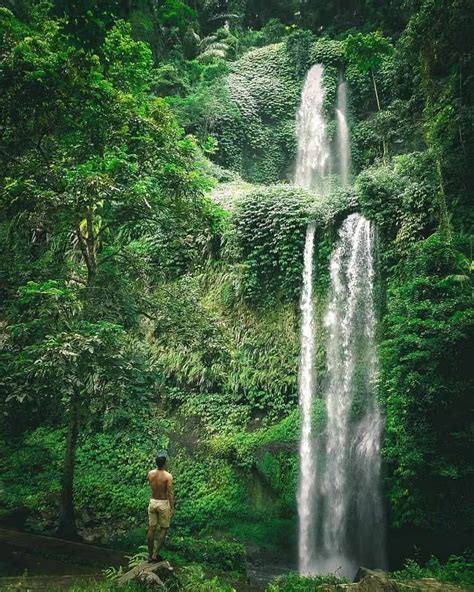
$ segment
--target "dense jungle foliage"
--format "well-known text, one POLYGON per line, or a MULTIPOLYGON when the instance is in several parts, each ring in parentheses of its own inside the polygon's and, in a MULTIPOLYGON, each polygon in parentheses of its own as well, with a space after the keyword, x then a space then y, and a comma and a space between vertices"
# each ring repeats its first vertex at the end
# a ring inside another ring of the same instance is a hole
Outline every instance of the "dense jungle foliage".
MULTIPOLYGON (((378 225, 378 396, 385 418, 383 457, 391 565, 398 569, 417 546, 420 560, 466 552, 474 535, 473 291, 474 70, 472 40, 474 9, 471 0, 414 0, 327 2, 240 0, 4 0, 0 9, 0 251, 0 521, 19 527, 135 549, 144 542, 148 487, 146 476, 158 448, 168 448, 178 501, 168 549, 183 561, 231 571, 242 569, 242 544, 274 556, 293 557, 296 535, 299 417, 298 403, 299 309, 305 230, 309 220, 316 224, 316 289, 320 309, 328 289, 328 261, 339 224, 355 209, 378 225), (295 121, 305 74, 312 64, 323 63, 329 140, 334 140, 336 87, 340 76, 348 82, 352 169, 352 186, 320 197, 291 186, 296 152, 295 121)), ((227 584, 204 584, 203 573, 184 574, 184 590, 228 590, 227 584)), ((325 429, 325 404, 316 400, 315 429, 325 429)), ((281 581, 271 591, 301 589, 281 581)), ((324 351, 318 351, 318 363, 323 367, 324 351)))

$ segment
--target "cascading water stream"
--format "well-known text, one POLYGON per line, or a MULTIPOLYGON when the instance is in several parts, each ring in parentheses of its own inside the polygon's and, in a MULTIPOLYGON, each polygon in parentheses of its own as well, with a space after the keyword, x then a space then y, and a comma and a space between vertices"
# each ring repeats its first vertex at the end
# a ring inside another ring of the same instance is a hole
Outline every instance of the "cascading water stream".
MULTIPOLYGON (((313 224, 309 224, 306 235, 304 254, 303 287, 301 301, 301 349, 299 379, 299 399, 301 412, 300 465, 298 496, 299 532, 299 569, 301 574, 310 575, 314 574, 315 558, 315 539, 314 535, 316 482, 314 437, 311 424, 312 406, 315 387, 314 355, 315 347, 315 334, 313 304, 313 261, 315 228, 313 224)), ((295 185, 315 190, 321 194, 326 190, 324 177, 327 171, 329 160, 329 149, 326 139, 326 127, 323 114, 324 88, 322 82, 324 68, 320 65, 315 65, 309 71, 306 77, 299 111, 297 117, 297 130, 298 146, 295 176, 295 185)))
POLYGON ((316 503, 319 513, 317 558, 318 571, 325 572, 341 568, 346 575, 352 575, 358 564, 382 568, 385 564, 383 510, 380 489, 380 443, 382 427, 382 418, 375 399, 374 383, 377 369, 375 341, 374 278, 374 232, 370 222, 358 214, 352 214, 342 224, 330 264, 331 287, 325 321, 327 332, 327 379, 324 395, 327 412, 327 424, 325 433, 317 447, 317 457, 321 460, 320 477, 316 503))
POLYGON ((337 95, 337 105, 336 109, 337 123, 337 145, 338 169, 341 185, 346 186, 349 181, 351 162, 349 135, 349 128, 347 122, 347 83, 341 79, 338 84, 337 95))
POLYGON ((312 291, 314 242, 315 230, 314 224, 309 224, 307 230, 304 254, 304 264, 303 285, 301 301, 301 352, 299 382, 299 392, 301 415, 301 432, 299 453, 300 457, 300 477, 298 493, 299 528, 299 569, 302 574, 309 575, 315 562, 314 521, 314 506, 316 490, 315 471, 315 459, 314 440, 311 423, 313 395, 315 388, 314 362, 315 334, 312 291))
POLYGON ((320 193, 326 193, 325 180, 329 167, 330 153, 329 147, 326 137, 326 124, 323 113, 323 103, 325 96, 323 81, 324 70, 322 65, 316 64, 308 71, 303 88, 300 106, 297 116, 297 140, 298 138, 296 169, 294 184, 309 189, 313 189, 320 193))
MULTIPOLYGON (((303 576, 339 570, 350 577, 358 564, 384 568, 384 524, 380 485, 380 441, 382 429, 382 418, 375 399, 374 384, 377 369, 375 343, 374 275, 374 232, 369 221, 358 214, 352 214, 342 224, 330 264, 331 284, 325 322, 327 333, 327 377, 324 388, 327 417, 325 434, 314 434, 312 427, 312 409, 316 388, 315 361, 316 330, 313 306, 313 269, 315 226, 309 223, 306 235, 301 305, 301 350, 299 376, 299 398, 301 414, 300 467, 298 497, 299 531, 299 571, 303 576)), ((329 192, 328 177, 331 161, 323 112, 324 93, 322 65, 314 65, 307 74, 297 118, 298 145, 295 184, 323 195, 329 192)), ((346 83, 341 81, 338 87, 336 161, 338 165, 341 186, 348 184, 350 173, 350 147, 346 113, 347 93, 346 83)))

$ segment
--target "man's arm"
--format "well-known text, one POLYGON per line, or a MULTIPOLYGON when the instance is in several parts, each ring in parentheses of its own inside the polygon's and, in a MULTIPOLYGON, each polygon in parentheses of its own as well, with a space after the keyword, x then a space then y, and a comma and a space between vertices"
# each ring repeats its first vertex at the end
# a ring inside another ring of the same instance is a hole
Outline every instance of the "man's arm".
POLYGON ((173 481, 171 474, 170 474, 167 486, 167 496, 170 506, 171 513, 174 514, 174 506, 175 502, 174 498, 173 481))

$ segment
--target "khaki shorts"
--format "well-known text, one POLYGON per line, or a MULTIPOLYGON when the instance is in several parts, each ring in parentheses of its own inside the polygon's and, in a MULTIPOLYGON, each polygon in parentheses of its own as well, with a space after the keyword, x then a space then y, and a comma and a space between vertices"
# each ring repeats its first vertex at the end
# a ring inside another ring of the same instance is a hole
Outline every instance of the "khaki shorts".
POLYGON ((158 500, 151 497, 148 508, 149 526, 156 526, 158 523, 161 528, 169 528, 170 525, 171 515, 170 505, 168 500, 158 500))

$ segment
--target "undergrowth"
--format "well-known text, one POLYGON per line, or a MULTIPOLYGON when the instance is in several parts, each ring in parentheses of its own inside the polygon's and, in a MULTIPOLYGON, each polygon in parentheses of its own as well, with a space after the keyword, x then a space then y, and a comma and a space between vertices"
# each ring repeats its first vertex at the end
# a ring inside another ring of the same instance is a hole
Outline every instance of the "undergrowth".
POLYGON ((394 572, 393 577, 398 580, 412 580, 424 578, 434 578, 439 581, 444 582, 450 582, 474 589, 474 558, 472 553, 468 553, 464 556, 451 555, 446 563, 441 563, 438 558, 432 557, 423 565, 412 559, 407 560, 403 569, 394 572))

